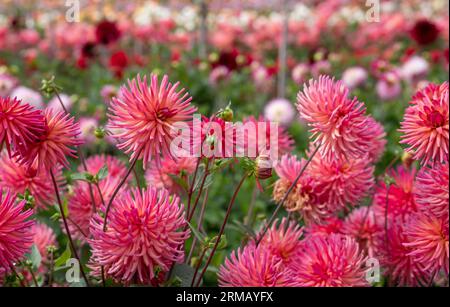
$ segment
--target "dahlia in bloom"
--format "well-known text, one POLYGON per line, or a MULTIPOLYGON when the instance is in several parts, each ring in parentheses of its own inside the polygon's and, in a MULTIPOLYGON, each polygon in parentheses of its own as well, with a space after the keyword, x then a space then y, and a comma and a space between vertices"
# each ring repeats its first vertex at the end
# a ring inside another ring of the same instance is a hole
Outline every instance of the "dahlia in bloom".
POLYGON ((350 287, 367 286, 365 263, 365 259, 364 255, 360 250, 357 242, 351 237, 338 234, 332 234, 329 236, 314 236, 305 242, 295 261, 290 268, 296 282, 299 286, 312 287, 350 287))
POLYGON ((367 71, 362 67, 357 66, 355 67, 351 67, 345 70, 342 76, 342 80, 345 85, 350 89, 354 89, 362 85, 367 81, 368 75, 367 71))
POLYGON ((373 210, 369 207, 362 207, 352 211, 346 218, 343 224, 342 230, 344 234, 349 235, 356 239, 360 246, 361 250, 365 251, 369 257, 373 257, 377 255, 377 246, 376 242, 378 233, 383 230, 382 224, 381 224, 373 210))
POLYGON ((44 130, 44 118, 41 111, 35 109, 27 103, 22 103, 19 99, 7 97, 6 98, 0 97, 0 152, 4 145, 10 155, 11 153, 11 147, 24 146, 31 142, 35 141, 44 130))
POLYGON ((404 118, 399 131, 403 133, 400 143, 408 145, 406 151, 414 155, 414 159, 418 160, 422 160, 422 164, 448 161, 449 155, 449 84, 446 82, 440 85, 430 84, 425 88, 416 93, 405 112, 404 118))
POLYGON ((44 131, 39 137, 39 139, 29 144, 27 148, 20 148, 20 157, 19 162, 34 170, 38 170, 42 168, 49 170, 53 168, 59 163, 67 168, 69 165, 67 156, 76 157, 74 147, 82 144, 81 140, 77 137, 81 134, 79 124, 75 122, 74 118, 63 112, 55 112, 51 109, 46 109, 44 112, 46 126, 44 131))
POLYGON ((349 91, 340 80, 336 82, 327 76, 320 76, 318 80, 310 80, 309 84, 305 84, 303 91, 299 92, 297 96, 297 108, 301 116, 308 124, 311 128, 312 136, 315 145, 322 144, 320 151, 324 157, 329 158, 336 157, 346 159, 357 158, 365 155, 370 149, 372 135, 367 128, 368 119, 365 115, 365 106, 355 98, 351 100, 348 97, 349 91))
POLYGON ((294 283, 289 274, 284 269, 283 263, 281 259, 274 256, 267 247, 260 245, 257 248, 255 244, 248 244, 247 246, 232 253, 230 257, 225 260, 224 264, 220 266, 218 276, 219 282, 219 286, 224 287, 281 287, 290 285, 294 283))
POLYGON ((372 136, 372 140, 370 143, 370 148, 368 153, 371 161, 375 163, 380 159, 384 152, 387 141, 385 138, 386 134, 382 125, 374 119, 368 115, 368 122, 367 127, 371 132, 372 136))
POLYGON ((36 246, 40 253, 40 254, 44 260, 47 259, 48 253, 47 248, 50 246, 56 246, 57 244, 56 238, 55 234, 51 228, 44 224, 38 223, 36 223, 32 228, 33 238, 33 242, 36 246))
POLYGON ((150 166, 147 170, 145 176, 148 185, 161 189, 163 188, 168 190, 169 192, 178 194, 182 192, 182 188, 173 177, 180 177, 184 179, 195 171, 197 158, 186 157, 182 157, 175 161, 169 158, 163 160, 159 167, 155 162, 152 162, 150 166))
POLYGON ((121 87, 120 92, 120 97, 113 97, 109 108, 110 128, 119 130, 112 135, 118 140, 118 148, 131 155, 131 159, 138 158, 143 159, 144 168, 153 158, 159 165, 161 155, 171 157, 170 144, 175 136, 172 128, 175 123, 189 120, 196 109, 191 104, 192 99, 183 89, 177 93, 178 82, 173 85, 168 81, 168 77, 164 76, 160 85, 156 75, 152 74, 150 78, 150 84, 148 84, 146 75, 142 80, 139 75, 134 79, 128 82, 129 88, 121 87))
POLYGON ((0 188, 0 272, 7 273, 10 271, 10 266, 21 259, 30 249, 33 243, 33 236, 32 229, 34 222, 29 218, 33 215, 33 210, 23 210, 25 205, 25 201, 16 203, 14 195, 7 190, 5 195, 0 188))
MULTIPOLYGON (((309 174, 305 171, 289 195, 284 203, 286 210, 293 212, 297 212, 302 215, 306 222, 317 222, 328 216, 328 211, 326 206, 319 197, 316 186, 317 184, 309 174)), ((274 168, 279 178, 275 183, 273 191, 273 198, 276 203, 280 202, 306 163, 303 159, 299 161, 295 156, 284 155, 274 168)))
POLYGON ((261 241, 260 245, 264 246, 271 251, 272 254, 283 261, 283 264, 287 265, 291 262, 293 257, 301 245, 300 237, 302 237, 303 231, 298 225, 295 221, 288 222, 287 218, 283 218, 280 223, 276 220, 268 230, 261 241))
POLYGON ((43 99, 39 92, 37 92, 31 89, 24 86, 18 86, 10 93, 10 97, 14 97, 18 100, 25 102, 38 109, 44 109, 44 104, 43 99))
POLYGON ((441 218, 449 215, 449 167, 448 163, 443 163, 441 164, 436 164, 432 167, 425 167, 420 170, 416 178, 415 200, 420 210, 425 212, 430 211, 439 218, 441 218))
POLYGON ((103 232, 103 217, 97 213, 91 221, 91 229, 92 239, 88 240, 92 248, 92 256, 91 261, 94 275, 100 276, 100 266, 104 267, 105 274, 118 281, 126 283, 137 282, 148 285, 155 276, 155 271, 157 267, 166 272, 170 269, 171 263, 183 261, 185 252, 179 248, 189 235, 189 231, 183 230, 186 225, 184 214, 184 208, 177 196, 170 195, 166 190, 159 190, 152 188, 140 191, 136 189, 122 193, 121 197, 117 198, 110 212, 107 230, 103 232))
MULTIPOLYGON (((115 179, 120 179, 126 175, 127 169, 126 165, 120 160, 116 157, 108 155, 101 155, 97 155, 91 156, 85 160, 87 172, 94 175, 98 173, 105 165, 108 170, 108 178, 115 179)), ((78 168, 78 172, 85 172, 84 166, 80 165, 78 168)))
POLYGON ((370 160, 366 158, 354 159, 349 161, 332 159, 326 160, 319 152, 312 159, 309 171, 310 175, 317 183, 317 192, 326 203, 329 209, 333 211, 344 209, 347 205, 356 206, 361 199, 365 196, 374 184, 374 180, 373 176, 374 168, 370 163, 370 160))
POLYGON ((440 30, 436 24, 429 20, 425 19, 419 19, 410 30, 410 35, 418 44, 423 45, 427 45, 433 43, 439 36, 440 30))
POLYGON ((422 265, 424 270, 432 270, 437 272, 443 268, 447 276, 449 273, 449 227, 448 218, 439 218, 433 215, 425 213, 418 213, 412 216, 408 224, 405 228, 405 234, 407 241, 402 244, 406 247, 411 248, 411 252, 407 255, 412 257, 416 261, 422 265))
POLYGON ((98 43, 105 45, 115 42, 120 38, 121 34, 121 33, 116 23, 116 22, 111 21, 107 20, 102 20, 96 25, 95 32, 95 36, 98 43))
MULTIPOLYGON (((17 162, 17 158, 13 157, 9 157, 5 154, 0 154, 0 185, 9 190, 16 195, 19 194, 23 194, 28 190, 35 200, 37 208, 45 209, 52 205, 55 199, 54 188, 48 171, 44 169, 40 169, 39 171, 35 172, 22 165, 17 162)), ((62 171, 60 165, 54 168, 55 178, 58 184, 63 182, 62 171)))
POLYGON ((388 219, 396 220, 397 219, 406 220, 409 215, 417 211, 417 205, 414 198, 414 194, 416 190, 415 181, 416 170, 414 168, 410 169, 407 169, 400 165, 396 170, 392 170, 388 172, 389 176, 395 181, 389 187, 383 182, 380 183, 375 192, 374 199, 374 210, 384 224, 385 217, 387 214, 388 219))
POLYGON ((285 99, 281 98, 277 98, 267 103, 264 110, 264 116, 267 120, 278 123, 282 125, 287 126, 294 120, 295 116, 295 110, 291 102, 285 99))
POLYGON ((342 234, 343 221, 340 219, 334 216, 330 216, 319 223, 312 223, 308 225, 305 229, 305 231, 307 238, 311 237, 312 236, 320 235, 327 236, 334 233, 338 234, 342 234))
POLYGON ((60 111, 64 111, 64 110, 59 99, 60 97, 65 109, 69 111, 72 107, 73 103, 73 101, 70 96, 64 93, 60 93, 62 94, 59 94, 59 98, 55 96, 48 102, 47 107, 48 108, 58 112, 60 111))

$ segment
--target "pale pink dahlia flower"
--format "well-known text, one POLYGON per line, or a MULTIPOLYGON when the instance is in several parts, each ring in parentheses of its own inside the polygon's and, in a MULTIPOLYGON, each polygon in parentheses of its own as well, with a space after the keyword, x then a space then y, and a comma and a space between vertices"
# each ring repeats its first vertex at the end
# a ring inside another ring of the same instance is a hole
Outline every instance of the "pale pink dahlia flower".
POLYGON ((343 209, 348 205, 352 206, 356 206, 361 199, 365 196, 372 187, 374 183, 374 178, 373 176, 374 168, 370 163, 370 159, 366 158, 360 158, 347 161, 346 160, 326 159, 319 153, 313 157, 309 170, 311 177, 317 182, 316 190, 322 200, 326 202, 328 209, 332 211, 343 209))
POLYGON ((152 74, 150 78, 150 84, 148 84, 146 75, 142 80, 139 75, 134 79, 128 82, 128 87, 122 86, 120 90, 120 97, 114 97, 111 102, 109 109, 110 127, 119 131, 113 135, 118 141, 118 148, 131 155, 131 159, 142 159, 144 167, 153 159, 159 164, 161 156, 168 157, 173 157, 170 149, 170 145, 176 134, 172 130, 174 124, 178 122, 184 122, 190 119, 196 110, 191 104, 192 99, 183 89, 177 93, 178 82, 173 85, 168 81, 168 77, 164 76, 160 85, 156 75, 152 74))
POLYGON ((35 141, 45 129, 44 118, 41 111, 35 109, 30 105, 15 98, 12 99, 8 97, 4 98, 0 96, 0 152, 4 145, 11 156, 11 147, 16 147, 20 146, 25 147, 29 143, 35 141))
POLYGON ((368 115, 368 120, 367 127, 371 132, 372 136, 372 140, 370 143, 370 148, 368 153, 371 161, 375 163, 381 158, 384 152, 387 141, 385 138, 386 134, 382 125, 374 119, 368 115))
POLYGON ((408 255, 413 257, 415 261, 416 261, 422 265, 424 270, 431 270, 437 272, 442 269, 443 269, 448 276, 449 272, 449 223, 448 218, 439 218, 431 214, 423 213, 414 214, 405 228, 405 235, 407 240, 402 244, 412 250, 408 255))
POLYGON ((100 276, 100 266, 104 266, 104 273, 116 280, 127 284, 134 282, 145 284, 149 284, 155 275, 155 271, 157 267, 166 273, 173 262, 181 262, 184 258, 184 251, 179 248, 189 236, 189 231, 184 231, 186 224, 184 213, 184 208, 177 196, 172 196, 165 190, 158 190, 154 188, 140 191, 136 189, 124 193, 115 202, 110 213, 107 231, 103 232, 103 217, 97 213, 91 221, 91 229, 92 239, 88 240, 92 248, 92 256, 91 261, 94 275, 100 276))
POLYGON ((189 157, 183 157, 175 161, 169 158, 164 159, 159 167, 155 162, 152 162, 150 166, 145 173, 145 177, 147 182, 149 186, 155 187, 159 189, 165 188, 171 193, 175 193, 179 194, 182 192, 182 188, 175 178, 181 178, 182 180, 186 180, 188 176, 194 172, 196 167, 196 163, 197 159, 189 157))
MULTIPOLYGON (((304 172, 284 203, 284 207, 289 211, 301 214, 307 223, 313 222, 317 222, 328 216, 328 211, 324 203, 317 193, 317 184, 307 171, 304 172)), ((296 157, 297 156, 283 155, 279 163, 276 164, 275 169, 276 173, 280 177, 275 183, 273 191, 273 198, 275 202, 279 203, 295 180, 297 176, 305 165, 306 161, 302 159, 298 161, 296 157)))
POLYGON ((264 109, 264 117, 269 121, 278 123, 284 126, 288 126, 295 119, 296 113, 293 104, 288 100, 281 98, 277 98, 268 102, 264 109))
POLYGON ((56 246, 57 244, 56 237, 54 231, 48 226, 44 224, 40 223, 36 223, 32 228, 33 238, 33 242, 36 246, 40 253, 42 259, 46 260, 48 256, 48 252, 47 248, 50 246, 56 246))
POLYGON ((443 163, 441 164, 435 164, 432 168, 426 167, 421 169, 416 178, 415 200, 420 210, 426 212, 430 211, 439 218, 444 217, 449 215, 449 167, 448 163, 443 163))
POLYGON ((406 151, 414 155, 414 159, 421 160, 423 164, 448 161, 449 157, 449 84, 446 82, 440 85, 432 84, 421 90, 413 97, 409 107, 406 109, 403 122, 399 131, 403 133, 400 143, 408 145, 406 151))
POLYGON ((344 234, 352 236, 359 244, 361 250, 365 251, 368 256, 372 257, 376 256, 378 252, 377 247, 377 237, 378 233, 384 229, 382 225, 373 210, 369 207, 362 207, 352 211, 346 218, 344 222, 342 230, 344 234))
POLYGON ((371 142, 373 137, 372 132, 367 128, 368 124, 368 117, 365 116, 365 106, 355 98, 349 99, 349 91, 340 80, 336 82, 332 79, 326 76, 320 76, 318 80, 310 80, 309 84, 305 84, 303 91, 300 91, 297 96, 297 108, 301 116, 308 124, 311 128, 312 136, 316 145, 322 144, 320 151, 324 157, 329 158, 335 157, 345 159, 358 158, 363 156, 370 151, 371 142))
MULTIPOLYGON (((95 155, 90 157, 85 160, 86 164, 87 172, 94 175, 98 173, 105 165, 108 170, 108 177, 112 179, 120 179, 126 175, 127 168, 124 162, 113 156, 107 155, 95 155)), ((78 168, 79 173, 85 171, 84 167, 81 164, 78 168)))
POLYGON ((23 201, 16 203, 14 195, 7 190, 4 196, 1 188, 0 190, 0 272, 6 273, 10 271, 10 266, 21 259, 30 249, 33 243, 33 236, 32 229, 34 222, 29 218, 33 215, 33 210, 24 210, 25 201, 23 201))
POLYGON ((359 287, 368 285, 366 279, 365 258, 356 241, 351 237, 338 234, 332 234, 329 236, 314 236, 306 241, 298 255, 296 260, 290 268, 296 282, 299 286, 310 287, 359 287))
POLYGON ((38 140, 29 144, 27 148, 20 148, 20 157, 19 161, 34 170, 43 168, 47 170, 53 169, 58 163, 68 168, 69 164, 67 157, 76 157, 76 151, 73 147, 80 145, 82 142, 79 138, 80 133, 79 124, 75 122, 75 119, 68 114, 61 112, 54 113, 52 109, 46 109, 44 112, 46 127, 45 131, 40 135, 38 140))
MULTIPOLYGON (((9 190, 16 195, 19 194, 24 194, 27 189, 36 201, 36 206, 41 209, 46 209, 50 206, 52 206, 55 199, 55 196, 53 184, 51 180, 49 180, 50 176, 49 172, 45 169, 41 169, 37 172, 31 171, 26 167, 18 163, 15 157, 9 157, 5 154, 0 154, 0 185, 9 190)), ((63 179, 61 167, 58 166, 53 169, 57 184, 63 183, 63 179)))
POLYGON ((255 244, 249 244, 243 248, 239 248, 236 252, 232 252, 231 256, 225 260, 224 264, 220 266, 218 276, 219 282, 219 286, 224 287, 280 287, 292 285, 294 282, 284 268, 283 261, 279 258, 274 256, 272 252, 266 246, 260 245, 257 248, 255 244))

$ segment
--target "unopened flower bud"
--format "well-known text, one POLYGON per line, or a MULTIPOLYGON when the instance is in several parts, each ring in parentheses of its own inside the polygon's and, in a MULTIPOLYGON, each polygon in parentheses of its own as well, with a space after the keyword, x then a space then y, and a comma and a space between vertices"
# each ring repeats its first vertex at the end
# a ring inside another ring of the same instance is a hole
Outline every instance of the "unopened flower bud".
POLYGON ((402 155, 401 159, 402 163, 406 168, 410 168, 410 167, 414 161, 413 156, 410 154, 406 152, 405 151, 402 155))
POLYGON ((257 178, 263 180, 267 179, 271 177, 272 177, 272 167, 270 159, 266 156, 259 156, 256 160, 256 171, 255 173, 257 178))

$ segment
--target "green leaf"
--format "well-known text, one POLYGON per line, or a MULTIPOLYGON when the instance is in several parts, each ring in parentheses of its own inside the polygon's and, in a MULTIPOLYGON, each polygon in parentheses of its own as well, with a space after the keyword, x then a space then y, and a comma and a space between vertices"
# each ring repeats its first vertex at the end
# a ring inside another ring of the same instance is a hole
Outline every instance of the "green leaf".
POLYGON ((88 174, 86 173, 74 173, 70 175, 71 179, 74 181, 88 181, 86 175, 88 174))
POLYGON ((204 236, 189 222, 187 222, 192 232, 199 242, 204 242, 205 238, 205 236, 204 236))
POLYGON ((188 287, 190 286, 195 272, 194 270, 195 269, 190 266, 186 264, 175 264, 173 268, 172 274, 171 276, 176 279, 178 278, 181 282, 182 283, 178 286, 184 287, 188 287))
POLYGON ((104 165, 98 172, 95 177, 96 177, 98 181, 105 179, 108 175, 108 169, 107 165, 104 165))
POLYGON ((33 244, 31 248, 31 252, 28 257, 32 264, 32 268, 35 270, 37 270, 39 268, 42 261, 42 257, 36 245, 37 244, 33 244))
POLYGON ((178 185, 186 191, 188 191, 189 188, 187 182, 178 176, 176 176, 172 174, 168 174, 171 179, 178 185))
POLYGON ((246 225, 239 221, 233 221, 233 225, 240 231, 244 234, 251 236, 253 238, 257 237, 256 236, 256 234, 252 228, 247 225, 246 225))
POLYGON ((61 256, 56 259, 55 262, 55 268, 60 268, 65 267, 67 260, 70 259, 72 254, 71 249, 69 244, 68 242, 65 250, 61 255, 61 256))

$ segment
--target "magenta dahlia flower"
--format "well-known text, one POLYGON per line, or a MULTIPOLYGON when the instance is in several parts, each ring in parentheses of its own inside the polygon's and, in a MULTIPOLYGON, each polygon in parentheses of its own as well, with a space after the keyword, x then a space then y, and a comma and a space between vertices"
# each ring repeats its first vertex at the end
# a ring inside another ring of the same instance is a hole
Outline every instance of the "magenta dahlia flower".
POLYGON ((290 268, 296 282, 299 286, 312 287, 349 287, 368 286, 366 279, 365 258, 356 241, 351 237, 338 234, 332 234, 328 236, 314 236, 305 241, 301 252, 297 255, 297 259, 290 268))
POLYGON ((33 243, 33 237, 32 228, 34 223, 30 218, 34 212, 29 209, 24 211, 25 201, 23 201, 16 203, 14 195, 10 191, 6 190, 5 196, 0 188, 0 272, 7 273, 10 271, 10 266, 21 259, 30 249, 33 243))
POLYGON ((309 174, 317 183, 317 192, 321 197, 322 201, 325 201, 329 210, 336 211, 344 208, 348 205, 352 206, 356 206, 361 199, 365 196, 372 187, 374 183, 374 178, 373 176, 374 168, 370 163, 370 159, 366 158, 354 159, 348 161, 332 159, 326 159, 319 153, 313 157, 309 170, 309 174))
POLYGON ((42 168, 48 170, 52 169, 59 164, 68 168, 69 164, 67 157, 76 157, 76 151, 73 147, 83 144, 79 136, 81 133, 78 122, 77 124, 74 118, 63 112, 58 112, 54 113, 52 109, 46 109, 44 112, 46 127, 45 132, 40 135, 39 139, 29 144, 27 148, 20 148, 20 157, 19 162, 34 170, 38 170, 42 168))
MULTIPOLYGON (((289 195, 284 203, 284 207, 289 211, 301 214, 307 223, 320 221, 328 216, 328 211, 326 205, 319 196, 317 192, 317 184, 306 170, 305 172, 300 178, 297 184, 289 195)), ((284 155, 274 168, 279 178, 275 183, 273 191, 273 198, 275 202, 279 203, 282 199, 304 166, 306 162, 305 160, 297 160, 296 156, 284 155)))
POLYGON ((433 215, 421 212, 412 216, 408 224, 405 228, 405 234, 407 241, 402 244, 412 250, 407 255, 412 257, 416 261, 422 265, 424 270, 431 270, 437 272, 443 268, 448 277, 449 271, 449 223, 448 216, 446 217, 439 218, 433 215))
POLYGON ((310 80, 309 84, 305 84, 303 91, 299 92, 297 96, 297 108, 301 116, 308 124, 311 128, 312 136, 316 145, 322 144, 320 151, 324 157, 328 158, 335 157, 346 159, 357 158, 364 156, 369 151, 373 137, 372 132, 367 128, 369 119, 365 115, 365 106, 356 99, 348 99, 349 91, 340 80, 336 82, 327 76, 320 76, 318 80, 310 80))
POLYGON ((189 120, 197 109, 190 104, 192 99, 184 89, 177 92, 178 83, 173 85, 168 81, 168 77, 164 76, 160 85, 156 75, 152 74, 150 78, 150 84, 148 84, 146 75, 142 80, 139 75, 134 79, 128 82, 128 88, 124 86, 121 87, 119 97, 113 97, 109 108, 110 128, 117 131, 112 136, 118 140, 118 148, 131 155, 131 159, 143 159, 144 168, 153 158, 158 164, 160 163, 161 155, 174 158, 170 150, 170 145, 176 134, 171 130, 175 123, 189 120))
MULTIPOLYGON (((36 172, 31 171, 26 167, 18 163, 15 157, 9 157, 5 154, 0 154, 0 185, 9 190, 16 195, 19 194, 24 194, 27 189, 34 198, 36 202, 36 206, 41 209, 46 209, 50 206, 52 206, 55 199, 55 196, 53 184, 51 180, 49 180, 50 176, 47 170, 41 169, 36 172)), ((62 183, 64 180, 62 174, 61 166, 58 166, 53 169, 55 178, 58 184, 62 183)))
POLYGON ((11 147, 17 147, 19 146, 26 147, 28 143, 33 142, 45 131, 45 121, 41 111, 36 109, 28 104, 23 103, 15 98, 12 99, 8 97, 4 98, 0 96, 0 152, 4 145, 11 156, 11 147))
POLYGON ((305 229, 305 233, 307 238, 318 235, 327 236, 334 233, 339 234, 343 234, 342 229, 343 225, 343 221, 340 219, 334 216, 330 216, 319 223, 312 223, 308 225, 305 229))
POLYGON ((430 84, 425 88, 416 93, 405 112, 404 118, 399 131, 403 133, 400 143, 409 145, 405 150, 413 155, 415 160, 421 160, 423 164, 448 161, 449 157, 449 84, 446 82, 440 85, 430 84))
POLYGON ((219 282, 219 286, 224 287, 280 287, 292 285, 294 282, 286 271, 283 264, 282 259, 274 256, 270 249, 263 245, 256 246, 255 244, 249 244, 243 248, 239 248, 236 252, 232 252, 231 256, 225 260, 224 264, 220 266, 218 276, 219 282))
POLYGON ((123 193, 121 197, 117 198, 111 211, 107 230, 103 232, 103 217, 97 213, 91 221, 91 229, 92 239, 88 240, 92 248, 92 256, 91 261, 94 275, 100 276, 100 266, 104 267, 105 274, 120 282, 128 283, 135 282, 148 285, 155 276, 155 271, 157 267, 166 273, 173 262, 181 262, 184 258, 184 252, 180 247, 189 236, 189 230, 185 231, 186 221, 184 215, 184 206, 180 204, 180 199, 176 196, 171 195, 165 190, 158 190, 154 188, 149 189, 140 191, 136 189, 123 193))
POLYGON ((421 169, 416 178, 415 200, 420 210, 425 212, 430 211, 439 218, 444 217, 449 215, 449 167, 448 163, 443 163, 441 164, 435 164, 432 168, 426 167, 421 169))

